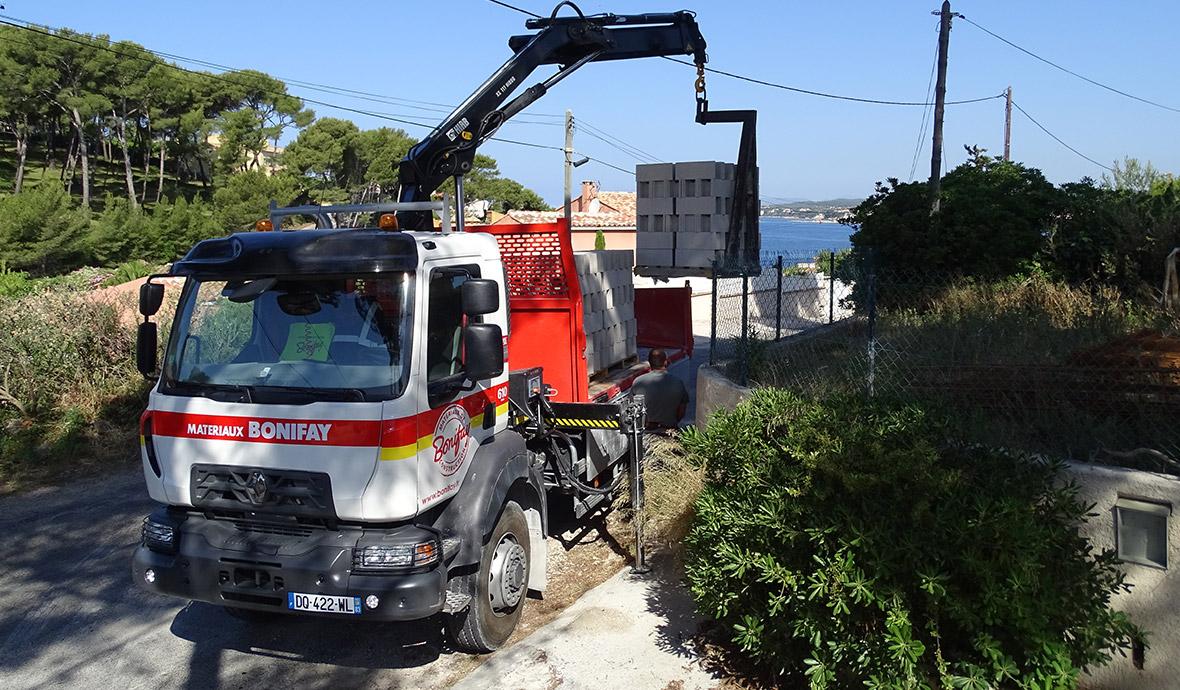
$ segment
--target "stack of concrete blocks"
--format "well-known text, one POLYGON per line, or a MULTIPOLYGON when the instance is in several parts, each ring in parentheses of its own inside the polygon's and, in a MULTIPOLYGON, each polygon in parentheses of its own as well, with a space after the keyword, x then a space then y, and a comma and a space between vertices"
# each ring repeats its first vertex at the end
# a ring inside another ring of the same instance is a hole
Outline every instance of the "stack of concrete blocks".
POLYGON ((717 261, 722 259, 726 235, 729 228, 736 165, 714 161, 641 164, 636 167, 637 189, 637 265, 659 267, 709 268, 717 261))
POLYGON ((597 250, 574 253, 574 257, 583 299, 583 310, 586 345, 587 369, 592 374, 601 372, 637 354, 637 333, 634 304, 635 298, 632 269, 634 264, 633 252, 627 250, 597 250))

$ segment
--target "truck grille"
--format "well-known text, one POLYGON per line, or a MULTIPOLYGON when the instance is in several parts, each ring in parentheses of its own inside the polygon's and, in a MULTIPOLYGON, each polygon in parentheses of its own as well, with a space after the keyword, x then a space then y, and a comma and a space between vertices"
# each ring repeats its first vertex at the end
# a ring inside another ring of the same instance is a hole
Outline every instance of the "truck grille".
MULTIPOLYGON (((190 498, 194 507, 205 510, 271 514, 335 520, 336 516, 333 503, 330 479, 326 473, 211 465, 193 465, 191 469, 190 498)), ((252 521, 247 525, 252 532, 260 525, 252 521)), ((286 530, 286 526, 273 526, 286 530)))

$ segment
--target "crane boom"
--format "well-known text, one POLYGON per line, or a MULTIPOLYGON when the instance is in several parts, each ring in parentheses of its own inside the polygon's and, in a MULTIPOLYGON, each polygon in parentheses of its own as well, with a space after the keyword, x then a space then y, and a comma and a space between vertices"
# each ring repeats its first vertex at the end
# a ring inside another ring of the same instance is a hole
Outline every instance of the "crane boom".
MULTIPOLYGON (((706 63, 705 41, 691 12, 620 15, 608 14, 585 16, 570 1, 557 5, 552 16, 527 20, 525 27, 537 33, 510 37, 509 45, 514 54, 425 138, 413 147, 399 165, 399 202, 427 201, 434 190, 449 178, 463 175, 471 169, 477 148, 495 133, 502 124, 544 95, 554 84, 588 62, 691 54, 699 67, 706 63), (530 74, 541 65, 558 65, 558 72, 508 100, 530 74), (573 7, 577 15, 556 16, 563 4, 573 7)), ((405 211, 399 214, 400 226, 407 229, 429 230, 433 222, 429 212, 405 211)))

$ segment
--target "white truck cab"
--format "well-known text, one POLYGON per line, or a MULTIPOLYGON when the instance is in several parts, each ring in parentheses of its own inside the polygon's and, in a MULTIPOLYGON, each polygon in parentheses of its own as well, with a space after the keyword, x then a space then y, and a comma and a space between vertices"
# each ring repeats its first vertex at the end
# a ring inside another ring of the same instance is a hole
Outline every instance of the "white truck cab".
MULTIPOLYGON (((165 506, 145 519, 143 543, 133 556, 136 580, 155 591, 218 603, 239 611, 280 611, 386 620, 419 619, 447 610, 456 619, 455 638, 471 649, 495 648, 512 630, 527 588, 544 589, 545 487, 537 456, 509 425, 509 391, 505 344, 508 325, 504 273, 494 236, 478 233, 389 232, 376 228, 244 233, 199 243, 170 273, 185 279, 160 374, 141 421, 142 467, 150 496, 165 506)), ((148 283, 143 296, 152 308, 154 284, 148 283)))

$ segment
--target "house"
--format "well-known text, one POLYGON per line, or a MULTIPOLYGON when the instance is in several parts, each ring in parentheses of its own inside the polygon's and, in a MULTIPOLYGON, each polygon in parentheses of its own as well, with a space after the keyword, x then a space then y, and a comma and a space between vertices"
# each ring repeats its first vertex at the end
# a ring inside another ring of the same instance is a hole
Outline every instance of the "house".
MULTIPOLYGON (((596 181, 582 181, 581 195, 571 200, 571 234, 573 249, 577 251, 593 249, 597 230, 603 230, 607 249, 635 249, 636 215, 636 193, 601 191, 596 181)), ((551 211, 510 211, 489 224, 514 224, 551 223, 564 216, 564 205, 551 211)))

